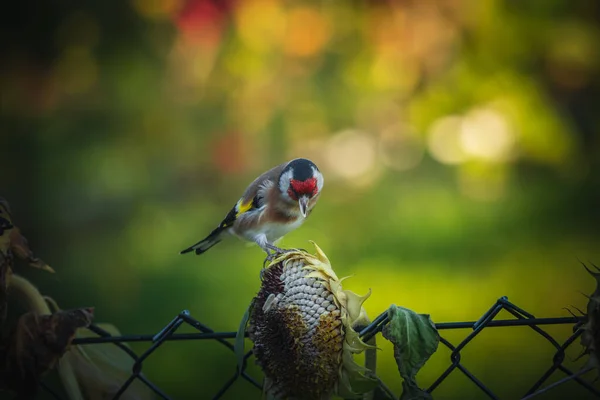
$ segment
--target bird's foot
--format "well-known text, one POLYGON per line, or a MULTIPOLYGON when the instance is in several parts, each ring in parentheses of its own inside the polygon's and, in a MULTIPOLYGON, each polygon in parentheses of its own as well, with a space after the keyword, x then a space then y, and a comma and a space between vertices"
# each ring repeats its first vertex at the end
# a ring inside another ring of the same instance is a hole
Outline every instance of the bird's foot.
POLYGON ((267 243, 264 247, 265 251, 270 255, 268 256, 274 255, 272 256, 283 254, 289 251, 290 250, 280 248, 271 244, 267 243), (270 250, 273 253, 269 253, 270 250))
POLYGON ((294 249, 284 249, 277 247, 276 246, 267 244, 264 248, 264 250, 267 254, 267 255, 263 263, 263 268, 264 268, 276 258, 281 255, 296 250, 294 249))
MULTIPOLYGON (((277 254, 275 253, 271 253, 267 252, 267 256, 265 258, 263 262, 263 270, 276 258, 277 254)), ((262 269, 261 271, 261 280, 262 278, 262 269)))

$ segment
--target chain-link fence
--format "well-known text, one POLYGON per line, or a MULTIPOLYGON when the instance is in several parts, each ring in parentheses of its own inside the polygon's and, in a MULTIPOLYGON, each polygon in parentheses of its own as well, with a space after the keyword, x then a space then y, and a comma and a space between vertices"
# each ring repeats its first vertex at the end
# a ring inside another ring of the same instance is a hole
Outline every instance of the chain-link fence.
MULTIPOLYGON (((582 323, 582 318, 576 317, 538 318, 508 301, 507 297, 502 297, 476 322, 457 322, 437 323, 436 327, 440 333, 440 342, 451 350, 450 360, 451 364, 426 391, 432 393, 451 374, 459 371, 478 387, 485 396, 492 399, 500 399, 496 394, 461 363, 461 351, 478 335, 486 328, 503 327, 528 326, 550 343, 556 350, 549 367, 522 397, 526 398, 533 397, 541 391, 552 389, 553 385, 543 388, 544 384, 558 369, 599 398, 600 392, 588 382, 582 379, 564 365, 565 351, 581 334, 581 330, 577 329, 582 323), (574 324, 573 334, 561 344, 539 326, 561 324, 574 324), (470 329, 470 333, 456 346, 443 337, 443 330, 470 329), (513 315, 516 319, 494 319, 502 309, 513 315)), ((153 354, 155 350, 167 341, 178 340, 214 340, 234 352, 234 346, 231 341, 236 338, 236 332, 216 332, 190 316, 188 311, 184 310, 156 335, 137 335, 113 336, 94 325, 89 328, 100 336, 99 337, 74 339, 73 345, 92 345, 100 343, 113 343, 134 359, 134 363, 131 374, 113 398, 118 399, 136 379, 141 381, 154 391, 161 398, 170 400, 171 398, 141 373, 144 361, 153 354), (143 354, 139 355, 123 344, 127 342, 153 342, 143 354), (182 324, 187 324, 197 329, 199 333, 189 333, 181 334, 175 333, 182 324)), ((238 379, 246 380, 258 390, 262 388, 261 384, 246 372, 247 361, 252 355, 252 351, 248 351, 245 355, 242 368, 235 372, 214 395, 213 399, 220 399, 238 379)), ((381 331, 388 322, 387 310, 381 314, 370 324, 359 331, 361 337, 365 342, 381 331)), ((42 384, 45 390, 58 400, 65 400, 46 385, 42 384)))

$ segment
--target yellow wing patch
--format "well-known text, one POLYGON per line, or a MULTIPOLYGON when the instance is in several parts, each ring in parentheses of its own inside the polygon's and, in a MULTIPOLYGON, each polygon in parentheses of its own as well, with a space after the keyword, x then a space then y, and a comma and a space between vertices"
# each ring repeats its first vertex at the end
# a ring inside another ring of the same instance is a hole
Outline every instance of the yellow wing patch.
POLYGON ((239 216, 251 210, 256 207, 258 199, 254 198, 255 199, 251 199, 245 203, 242 202, 242 199, 238 200, 238 201, 235 205, 229 212, 219 226, 221 229, 227 228, 233 225, 239 216))
POLYGON ((252 208, 253 203, 253 199, 251 198, 246 203, 242 203, 242 202, 241 198, 236 205, 236 211, 237 209, 236 218, 240 215, 246 212, 252 208))

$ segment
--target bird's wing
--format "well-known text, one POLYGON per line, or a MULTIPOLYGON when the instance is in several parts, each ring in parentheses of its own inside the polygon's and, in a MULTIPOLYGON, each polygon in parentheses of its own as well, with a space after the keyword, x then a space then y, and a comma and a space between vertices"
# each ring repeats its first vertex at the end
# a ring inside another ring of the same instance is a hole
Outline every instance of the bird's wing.
POLYGON ((267 197, 268 190, 278 184, 277 180, 283 169, 287 163, 283 163, 267 171, 254 180, 248 187, 242 196, 225 217, 218 228, 225 229, 232 226, 239 217, 247 213, 264 208, 267 197))

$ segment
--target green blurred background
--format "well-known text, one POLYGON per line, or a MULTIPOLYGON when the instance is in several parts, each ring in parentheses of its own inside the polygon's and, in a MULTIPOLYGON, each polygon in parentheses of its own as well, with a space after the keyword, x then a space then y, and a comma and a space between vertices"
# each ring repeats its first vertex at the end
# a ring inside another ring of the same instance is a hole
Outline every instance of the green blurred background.
MULTIPOLYGON (((235 331, 248 303, 258 289, 263 253, 234 239, 222 243, 201 257, 177 255, 180 250, 198 241, 218 223, 254 176, 274 165, 298 156, 313 159, 325 176, 325 191, 307 224, 284 239, 281 245, 310 248, 308 240, 315 240, 329 256, 339 276, 353 275, 344 286, 359 293, 372 289, 366 308, 372 318, 393 303, 430 315, 435 322, 476 320, 502 295, 539 317, 568 316, 563 307, 587 303, 580 291, 590 294, 595 284, 577 260, 600 262, 599 137, 600 4, 596 1, 526 0, 355 1, 217 0, 46 1, 36 0, 15 3, 1 14, 1 194, 11 202, 16 220, 38 255, 56 269, 56 276, 18 268, 64 308, 95 305, 97 322, 112 322, 124 333, 156 333, 183 308, 215 330, 235 331)), ((487 330, 463 351, 462 362, 503 399, 521 396, 551 364, 552 347, 529 328, 496 328, 487 330)), ((236 369, 234 355, 214 342, 172 342, 160 348, 143 366, 147 376, 175 399, 209 399, 236 369)), ((483 398, 477 388, 457 371, 433 393, 437 399, 483 398)), ((420 385, 428 387, 449 364, 449 352, 442 345, 418 376, 420 385)), ((389 346, 380 339, 379 374, 398 393, 401 386, 389 346)), ((571 382, 542 398, 584 398, 591 396, 571 382)), ((225 399, 259 398, 259 392, 241 380, 226 394, 225 399)), ((547 328, 560 341, 570 336, 571 325, 547 328)), ((464 330, 442 333, 455 344, 469 333, 464 330)), ((570 360, 580 352, 578 343, 567 353, 570 360)))

